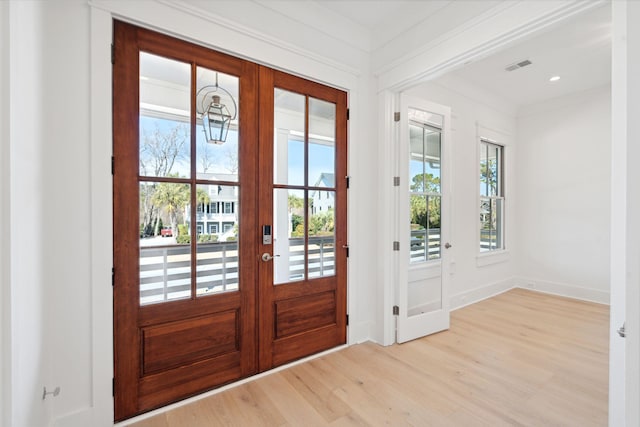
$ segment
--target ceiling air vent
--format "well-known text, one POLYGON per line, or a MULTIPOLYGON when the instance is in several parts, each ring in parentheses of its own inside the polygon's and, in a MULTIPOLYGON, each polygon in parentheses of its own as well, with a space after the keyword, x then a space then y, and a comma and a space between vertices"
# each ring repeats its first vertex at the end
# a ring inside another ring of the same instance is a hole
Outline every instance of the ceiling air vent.
POLYGON ((533 63, 529 60, 524 60, 519 62, 506 66, 508 67, 505 67, 505 70, 510 72, 515 70, 532 64, 533 63))

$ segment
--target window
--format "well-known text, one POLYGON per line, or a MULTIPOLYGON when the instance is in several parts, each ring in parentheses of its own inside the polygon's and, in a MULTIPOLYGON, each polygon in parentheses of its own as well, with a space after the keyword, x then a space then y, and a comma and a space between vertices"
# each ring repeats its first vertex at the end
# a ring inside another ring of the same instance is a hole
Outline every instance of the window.
POLYGON ((504 206, 505 202, 504 193, 504 168, 503 155, 504 147, 484 139, 480 140, 480 172, 479 176, 480 186, 480 252, 486 252, 504 249, 504 206))
POLYGON ((234 223, 232 222, 223 222, 222 225, 222 231, 223 233, 227 233, 229 231, 233 229, 234 223))
POLYGON ((209 234, 217 234, 219 228, 218 223, 210 223, 209 226, 209 234))
POLYGON ((209 212, 215 214, 219 213, 219 204, 216 202, 211 202, 209 206, 209 212))
POLYGON ((233 202, 224 202, 223 205, 223 213, 226 214, 230 214, 234 213, 233 210, 233 202))

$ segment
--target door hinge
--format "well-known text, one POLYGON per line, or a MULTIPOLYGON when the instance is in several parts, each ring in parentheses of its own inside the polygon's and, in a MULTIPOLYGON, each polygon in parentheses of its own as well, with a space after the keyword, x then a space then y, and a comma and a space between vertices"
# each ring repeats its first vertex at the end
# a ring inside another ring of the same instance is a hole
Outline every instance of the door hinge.
POLYGON ((115 269, 116 268, 112 267, 112 288, 115 284, 115 269))
POLYGON ((399 306, 395 305, 393 307, 393 315, 399 315, 399 306))
POLYGON ((113 155, 111 158, 111 171, 112 175, 114 175, 115 165, 115 160, 113 155))
POLYGON ((393 244, 393 250, 395 251, 399 251, 400 249, 400 242, 398 241, 394 241, 393 244))
POLYGON ((350 176, 346 175, 348 176, 345 176, 346 182, 346 188, 348 189, 350 186, 350 176))
POLYGON ((350 120, 350 110, 351 109, 347 108, 346 113, 346 117, 347 121, 350 120))
POLYGON ((393 179, 393 186, 397 187, 400 186, 400 177, 398 176, 394 176, 393 179))
POLYGON ((349 252, 350 254, 349 249, 350 251, 349 245, 343 245, 342 247, 344 248, 346 252, 346 257, 348 258, 349 256, 349 252))
POLYGON ((394 122, 399 122, 400 120, 400 112, 394 112, 394 122))
POLYGON ((626 336, 626 321, 619 329, 618 327, 617 333, 618 333, 620 337, 625 338, 626 336))
POLYGON ((113 66, 115 63, 115 48, 114 44, 111 44, 111 62, 113 66))
POLYGON ((349 324, 349 316, 350 315, 346 314, 346 326, 350 325, 349 324))

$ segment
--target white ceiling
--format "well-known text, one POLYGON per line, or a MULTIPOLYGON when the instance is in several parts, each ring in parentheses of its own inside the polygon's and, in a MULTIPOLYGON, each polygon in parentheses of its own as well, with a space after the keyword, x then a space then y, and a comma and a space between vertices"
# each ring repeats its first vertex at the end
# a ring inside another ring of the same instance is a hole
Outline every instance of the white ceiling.
MULTIPOLYGON (((574 92, 585 90, 610 83, 611 79, 611 17, 609 4, 605 2, 603 6, 556 25, 523 41, 450 73, 448 81, 462 79, 508 101, 515 107, 521 107, 574 92), (533 65, 510 72, 504 70, 506 66, 526 59, 530 60, 533 65), (549 78, 557 74, 562 78, 554 83, 549 83, 549 78)), ((315 4, 338 14, 371 33, 373 49, 421 22, 456 0, 312 0, 315 4)))
POLYGON ((383 0, 344 0, 340 1, 330 0, 314 0, 320 5, 335 12, 352 21, 357 23, 370 30, 374 30, 379 25, 383 25, 386 18, 400 10, 412 5, 416 5, 416 0, 399 0, 395 1, 383 0))
POLYGON ((611 83, 611 19, 610 8, 606 5, 562 23, 547 31, 476 62, 467 65, 451 73, 454 77, 466 80, 510 102, 517 107, 521 107, 574 92, 586 90, 611 83), (506 66, 527 59, 533 63, 529 66, 510 72, 505 71, 506 66), (559 81, 552 83, 549 78, 556 75, 561 77, 559 81))

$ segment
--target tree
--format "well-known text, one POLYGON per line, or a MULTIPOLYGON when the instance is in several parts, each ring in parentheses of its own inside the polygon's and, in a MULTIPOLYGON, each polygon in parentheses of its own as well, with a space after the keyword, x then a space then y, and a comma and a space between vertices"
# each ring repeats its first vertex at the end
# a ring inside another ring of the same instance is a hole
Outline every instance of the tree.
POLYGON ((333 209, 330 209, 327 211, 315 214, 310 216, 309 221, 309 236, 315 236, 328 235, 333 234, 334 230, 335 222, 335 217, 333 209))
POLYGON ((160 182, 157 186, 152 198, 152 202, 163 210, 167 214, 174 234, 177 229, 178 217, 183 208, 190 202, 190 193, 188 184, 181 184, 160 182))
POLYGON ((303 209, 304 205, 304 200, 301 198, 293 194, 289 194, 288 197, 288 204, 289 212, 299 212, 303 209))
POLYGON ((143 135, 140 147, 140 168, 141 174, 148 176, 169 176, 173 171, 176 161, 187 158, 188 152, 186 149, 189 139, 189 130, 186 124, 178 124, 166 130, 160 129, 159 123, 154 123, 156 128, 149 134, 143 131, 143 135))
MULTIPOLYGON (((158 177, 171 176, 176 162, 186 157, 185 149, 187 145, 189 132, 187 126, 183 124, 178 124, 168 129, 161 129, 158 122, 154 122, 155 128, 150 132, 143 130, 140 146, 140 171, 141 175, 158 177)), ((159 234, 160 226, 160 210, 153 200, 159 183, 146 183, 140 186, 140 214, 141 232, 143 236, 159 234)))
POLYGON ((424 193, 422 194, 411 194, 410 201, 410 214, 412 227, 421 229, 428 228, 440 228, 441 197, 439 196, 440 190, 440 178, 432 176, 434 174, 417 174, 412 179, 412 183, 410 187, 413 193, 424 193), (426 195, 430 193, 435 195, 426 195))
POLYGON ((498 185, 498 179, 497 175, 498 171, 498 161, 494 158, 486 161, 481 162, 480 167, 480 179, 481 183, 488 185, 487 191, 487 195, 497 195, 498 185))

